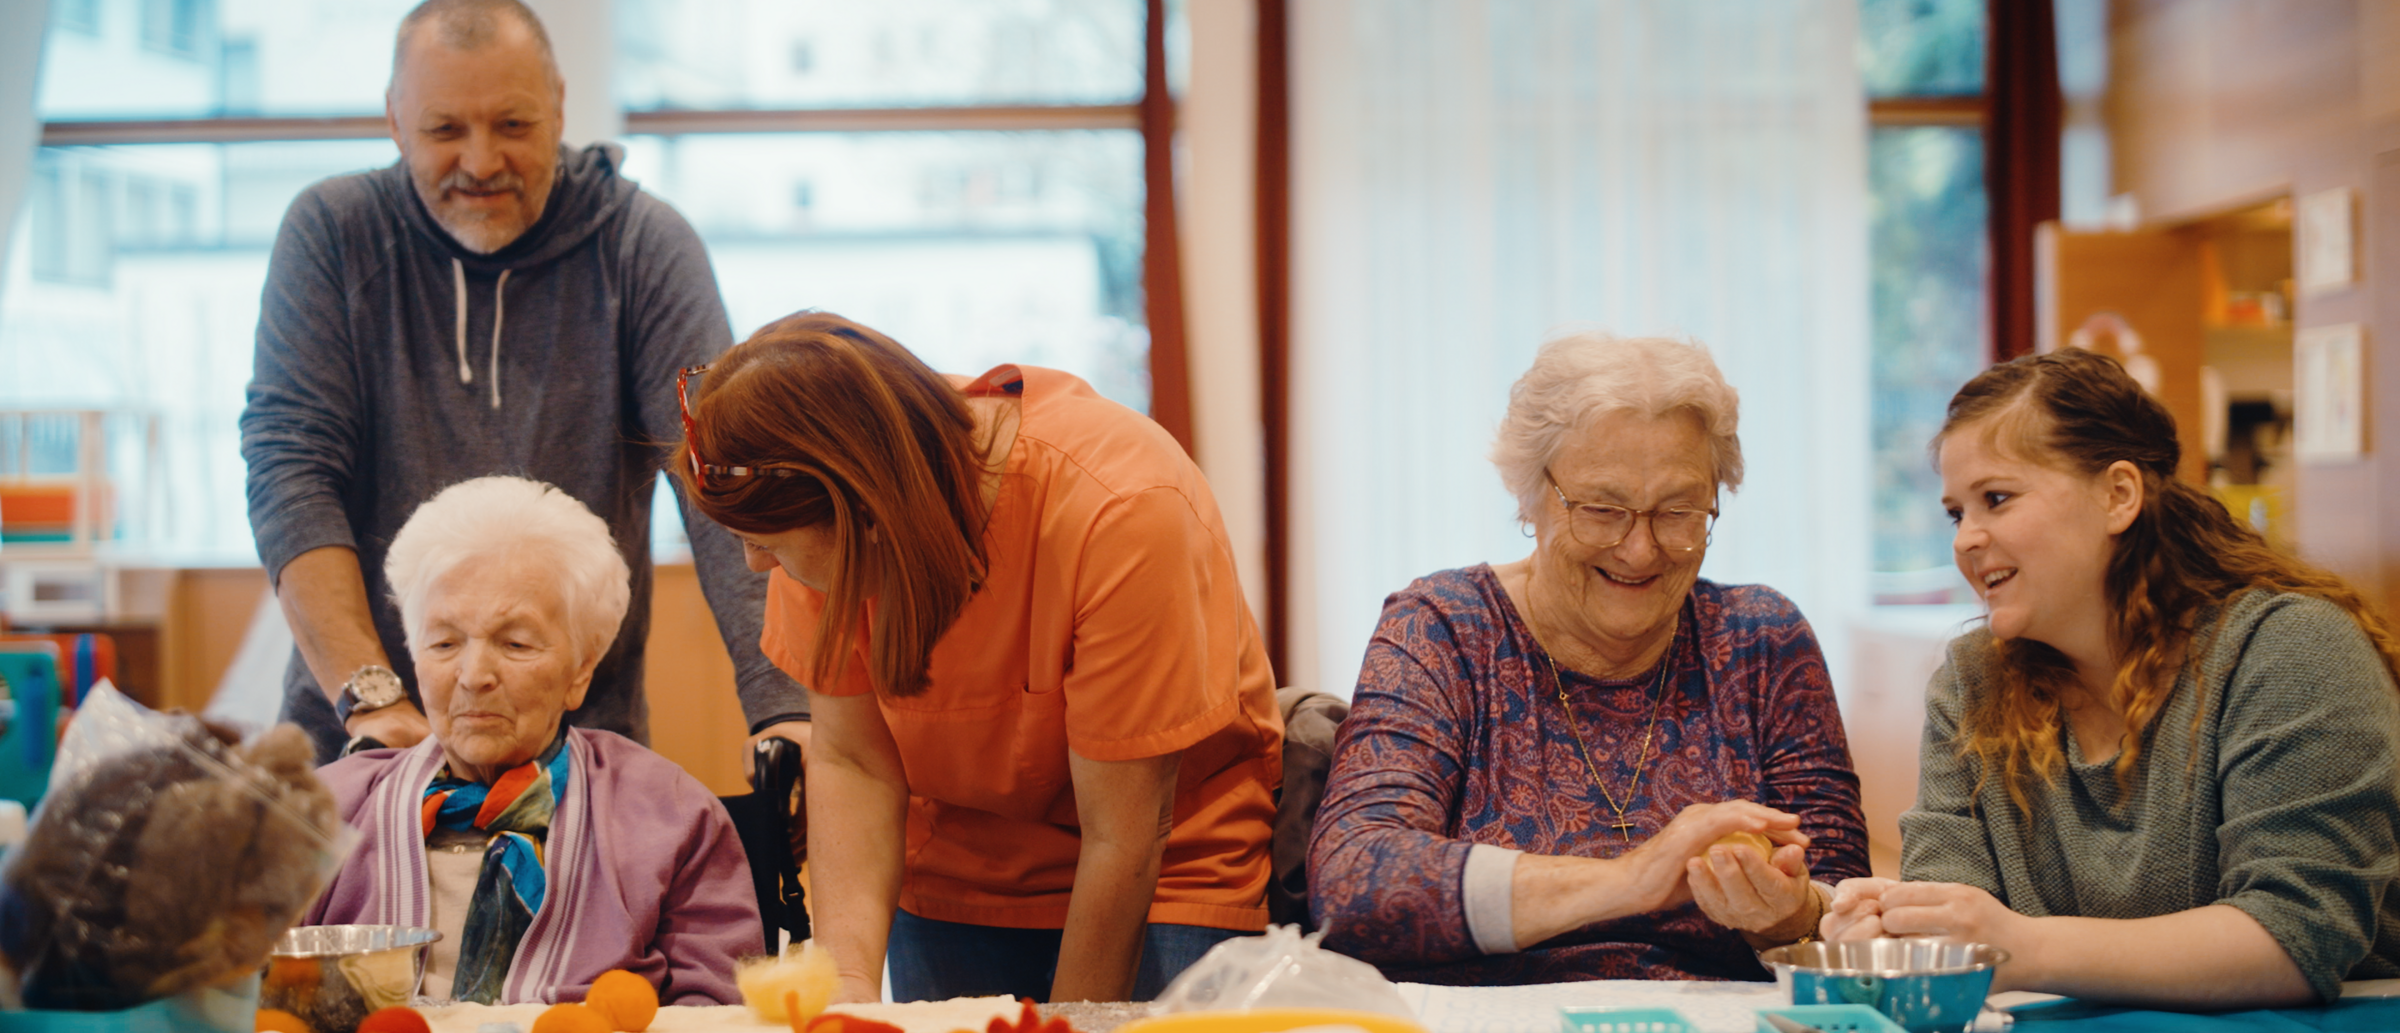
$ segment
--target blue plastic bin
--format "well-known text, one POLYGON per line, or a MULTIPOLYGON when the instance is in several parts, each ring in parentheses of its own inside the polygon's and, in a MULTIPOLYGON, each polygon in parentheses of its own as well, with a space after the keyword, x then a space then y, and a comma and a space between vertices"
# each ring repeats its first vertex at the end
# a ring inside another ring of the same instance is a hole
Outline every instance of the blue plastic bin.
POLYGON ((258 978, 255 973, 228 987, 200 989, 124 1011, 110 1012, 48 1011, 0 1011, 0 1033, 253 1033, 256 1025, 258 978))
POLYGON ((1776 1014, 1803 1024, 1816 1027, 1826 1033, 1908 1033, 1904 1028, 1873 1008, 1863 1005, 1843 1004, 1839 1005, 1798 1005, 1786 1007, 1760 1009, 1756 1028, 1763 1033, 1781 1033, 1764 1017, 1769 1014, 1776 1014))
POLYGON ((1664 1008, 1561 1007, 1561 1033, 1697 1033, 1697 1027, 1676 1010, 1664 1008))

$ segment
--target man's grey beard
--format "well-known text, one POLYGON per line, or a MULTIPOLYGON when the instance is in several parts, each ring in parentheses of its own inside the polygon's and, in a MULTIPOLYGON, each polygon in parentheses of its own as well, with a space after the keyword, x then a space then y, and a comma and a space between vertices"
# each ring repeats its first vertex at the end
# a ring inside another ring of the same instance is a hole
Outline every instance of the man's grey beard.
MULTIPOLYGON (((495 221, 493 214, 488 213, 461 220, 456 218, 437 202, 427 205, 436 221, 455 241, 471 252, 488 255, 509 245, 522 236, 539 218, 539 211, 530 212, 527 221, 521 225, 504 225, 495 221)), ((512 172, 503 172, 487 180, 479 180, 462 172, 453 172, 437 183, 433 192, 436 199, 453 188, 480 190, 514 190, 522 200, 527 194, 523 178, 512 172)))

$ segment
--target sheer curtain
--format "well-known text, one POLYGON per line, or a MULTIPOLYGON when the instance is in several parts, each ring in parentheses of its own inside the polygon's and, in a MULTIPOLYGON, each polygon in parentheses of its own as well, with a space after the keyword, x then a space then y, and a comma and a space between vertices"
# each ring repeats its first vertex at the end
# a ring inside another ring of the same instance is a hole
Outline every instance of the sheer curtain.
POLYGON ((1294 435, 1292 652, 1283 681, 1348 693, 1385 595, 1434 570, 1521 558, 1531 549, 1486 455, 1510 385, 1552 327, 1690 335, 1706 343, 1741 396, 1747 483, 1726 505, 1703 575, 1719 581, 1768 583, 1798 601, 1826 649, 1838 686, 1846 683, 1848 623, 1869 602, 1865 110, 1855 64, 1856 0, 1315 0, 1293 5, 1294 435))

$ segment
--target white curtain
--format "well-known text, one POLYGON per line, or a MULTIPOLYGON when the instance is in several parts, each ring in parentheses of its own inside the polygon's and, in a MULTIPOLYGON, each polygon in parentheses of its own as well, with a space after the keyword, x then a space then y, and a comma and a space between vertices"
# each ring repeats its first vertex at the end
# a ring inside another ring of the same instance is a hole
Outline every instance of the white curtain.
POLYGON ((1813 623, 1841 686, 1846 681, 1847 625, 1869 602, 1865 108, 1856 69, 1856 0, 1307 0, 1293 8, 1295 309, 1293 656, 1282 680, 1348 693, 1385 595, 1436 569, 1519 559, 1531 550, 1486 454, 1511 384, 1549 330, 1566 324, 1692 336, 1707 344, 1740 395, 1747 482, 1729 499, 1702 573, 1718 581, 1767 583, 1794 598, 1813 623))

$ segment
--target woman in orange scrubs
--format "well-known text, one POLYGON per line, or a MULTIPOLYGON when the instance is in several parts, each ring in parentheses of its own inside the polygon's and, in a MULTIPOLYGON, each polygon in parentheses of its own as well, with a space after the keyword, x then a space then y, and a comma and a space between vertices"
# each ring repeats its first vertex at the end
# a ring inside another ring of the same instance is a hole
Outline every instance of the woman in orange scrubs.
POLYGON ((897 1000, 1004 994, 1059 1001, 1145 999, 1217 941, 1262 930, 1281 735, 1271 672, 1243 597, 1217 506, 1200 471, 1161 427, 1064 372, 1005 364, 973 379, 937 374, 889 338, 836 316, 806 311, 769 325, 706 369, 686 371, 687 447, 678 473, 699 509, 743 540, 754 568, 771 571, 763 652, 812 689, 813 739, 808 755, 809 844, 817 928, 842 973, 837 1000, 878 1000, 887 947, 897 1000))

